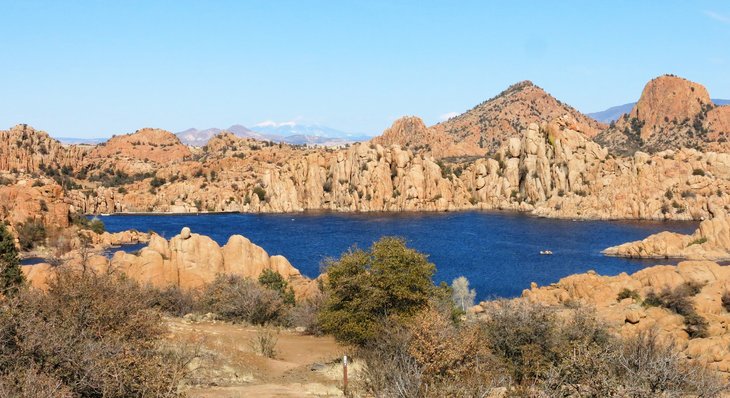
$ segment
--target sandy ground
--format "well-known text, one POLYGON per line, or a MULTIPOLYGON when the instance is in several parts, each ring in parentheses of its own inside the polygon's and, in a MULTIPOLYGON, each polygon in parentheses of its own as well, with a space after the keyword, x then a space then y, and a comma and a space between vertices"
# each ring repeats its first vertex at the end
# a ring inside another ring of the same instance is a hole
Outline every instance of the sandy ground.
POLYGON ((255 352, 251 341, 265 328, 214 321, 192 322, 177 318, 167 320, 170 330, 169 340, 177 344, 183 344, 197 351, 198 355, 191 363, 186 389, 189 396, 210 398, 235 397, 342 397, 342 367, 340 359, 346 350, 329 336, 317 337, 309 336, 290 330, 277 331, 276 355, 272 360, 255 352))

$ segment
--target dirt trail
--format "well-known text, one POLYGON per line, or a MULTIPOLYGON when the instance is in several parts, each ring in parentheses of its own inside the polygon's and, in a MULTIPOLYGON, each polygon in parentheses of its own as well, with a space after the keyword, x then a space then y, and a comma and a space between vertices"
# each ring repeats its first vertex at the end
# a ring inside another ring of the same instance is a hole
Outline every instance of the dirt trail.
POLYGON ((191 364, 192 369, 187 392, 190 397, 220 398, 225 397, 341 397, 341 364, 337 361, 345 353, 345 349, 328 336, 320 337, 308 336, 289 330, 278 331, 275 358, 269 359, 256 353, 251 342, 264 328, 213 321, 193 323, 176 318, 168 320, 171 341, 200 347, 198 357, 191 364))

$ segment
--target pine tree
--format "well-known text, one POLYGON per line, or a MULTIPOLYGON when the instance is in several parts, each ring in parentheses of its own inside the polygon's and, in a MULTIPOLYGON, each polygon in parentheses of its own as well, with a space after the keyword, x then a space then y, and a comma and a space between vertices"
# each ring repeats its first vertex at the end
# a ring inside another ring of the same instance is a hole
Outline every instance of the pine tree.
POLYGON ((17 250, 14 243, 14 239, 7 229, 4 223, 0 222, 0 295, 10 296, 15 294, 24 283, 25 279, 21 269, 17 250))

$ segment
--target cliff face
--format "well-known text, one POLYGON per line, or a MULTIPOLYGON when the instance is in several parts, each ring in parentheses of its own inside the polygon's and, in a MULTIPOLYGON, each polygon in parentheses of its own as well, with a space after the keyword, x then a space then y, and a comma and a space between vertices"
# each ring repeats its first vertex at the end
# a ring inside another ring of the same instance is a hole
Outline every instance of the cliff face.
POLYGON ((631 154, 638 150, 649 152, 656 152, 668 149, 688 148, 707 149, 714 143, 726 142, 726 135, 730 134, 729 107, 716 107, 712 102, 706 88, 701 85, 679 77, 666 75, 653 79, 645 86, 640 99, 630 113, 626 114, 608 129, 597 136, 596 141, 606 146, 614 153, 631 154))

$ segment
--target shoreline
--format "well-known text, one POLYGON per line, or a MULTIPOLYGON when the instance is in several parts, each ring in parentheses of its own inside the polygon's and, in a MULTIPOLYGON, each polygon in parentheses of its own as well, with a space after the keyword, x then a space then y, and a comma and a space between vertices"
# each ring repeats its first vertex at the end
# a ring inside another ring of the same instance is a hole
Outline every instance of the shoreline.
POLYGON ((614 222, 643 222, 666 223, 699 223, 705 218, 693 219, 619 218, 560 217, 552 217, 536 214, 531 211, 522 211, 515 209, 490 209, 474 208, 472 209, 442 210, 392 210, 352 211, 325 209, 307 209, 299 211, 279 212, 217 211, 183 212, 166 212, 146 211, 133 212, 129 211, 99 214, 100 213, 83 213, 87 217, 97 217, 101 219, 112 216, 188 216, 240 214, 245 215, 299 215, 304 214, 308 215, 329 214, 354 215, 371 215, 375 214, 398 215, 420 214, 473 213, 500 214, 508 214, 517 215, 539 219, 581 222, 601 221, 614 222))

